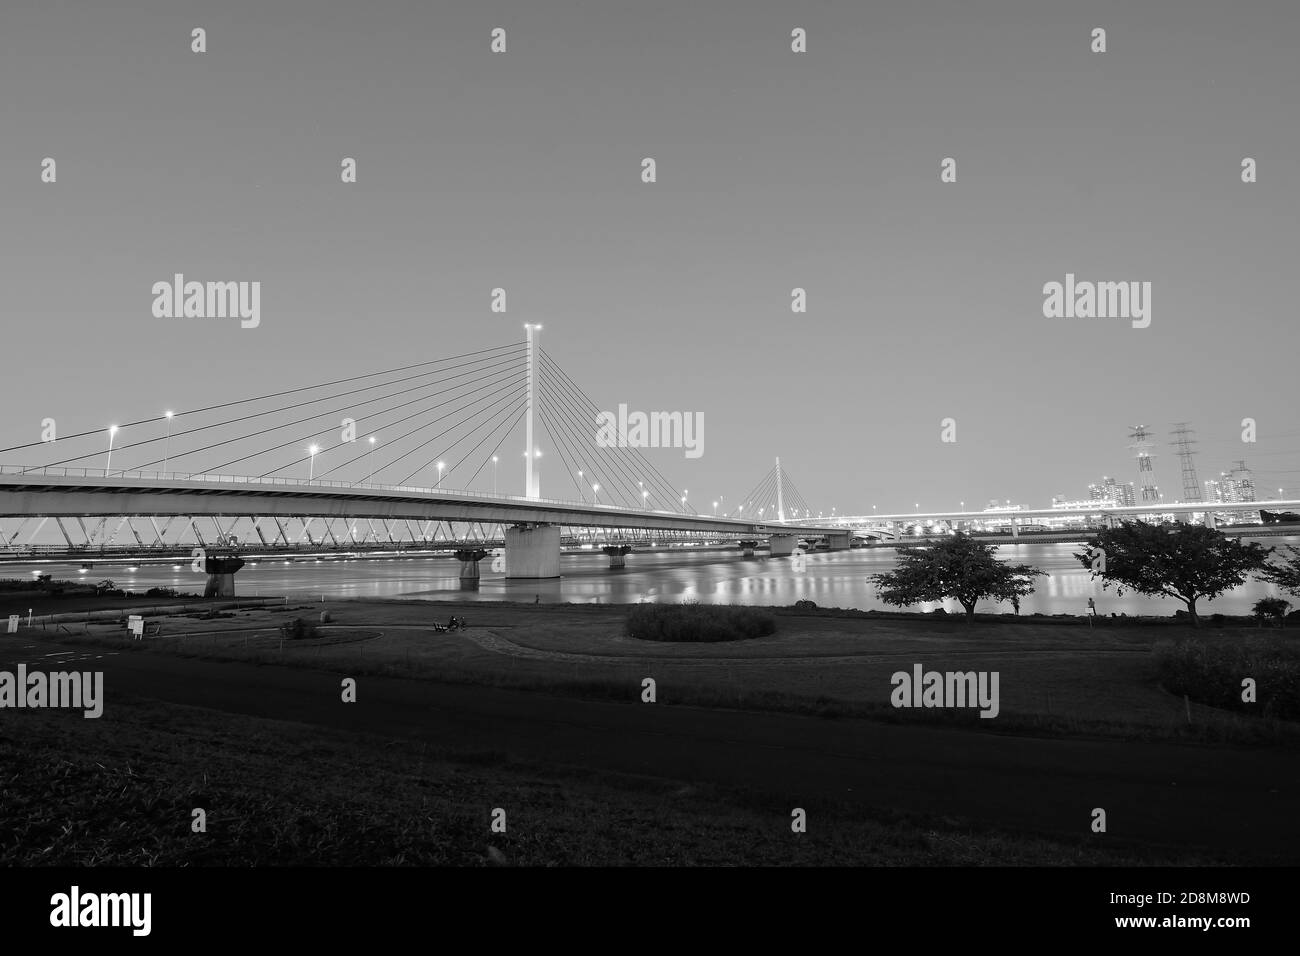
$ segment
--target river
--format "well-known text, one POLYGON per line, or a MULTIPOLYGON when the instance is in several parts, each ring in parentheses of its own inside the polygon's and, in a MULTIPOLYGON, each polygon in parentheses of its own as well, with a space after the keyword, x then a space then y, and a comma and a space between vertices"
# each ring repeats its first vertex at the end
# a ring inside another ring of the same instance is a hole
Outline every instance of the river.
MULTIPOLYGON (((884 609, 869 576, 895 567, 895 550, 884 547, 808 554, 804 571, 796 571, 790 559, 742 558, 738 552, 671 552, 628 554, 626 570, 610 571, 607 557, 599 551, 562 555, 560 579, 540 581, 510 581, 490 569, 491 559, 482 561, 480 590, 466 593, 459 589, 459 562, 449 557, 410 557, 364 560, 261 559, 235 575, 237 593, 242 596, 310 595, 441 600, 624 603, 691 600, 711 604, 788 605, 805 598, 823 607, 884 609)), ((1184 606, 1179 601, 1104 590, 1072 556, 1081 545, 1056 541, 999 547, 1001 559, 1034 565, 1050 575, 1037 579, 1037 591, 1021 600, 1021 614, 1085 613, 1088 599, 1094 598, 1099 614, 1170 614, 1184 606)), ((138 591, 157 586, 202 593, 203 577, 184 564, 141 565, 137 571, 103 563, 81 575, 77 564, 41 566, 57 579, 113 580, 119 588, 138 591)), ((1260 597, 1280 595, 1276 587, 1253 581, 1197 608, 1199 613, 1247 614, 1260 597)), ((1300 535, 1262 539, 1265 546, 1300 546, 1300 535)), ((1010 606, 989 601, 978 606, 980 612, 1009 612, 1010 606)), ((30 574, 34 566, 12 566, 5 576, 30 574)), ((946 611, 961 612, 956 602, 944 602, 946 611)), ((930 610, 939 605, 922 604, 912 610, 930 610)), ((1280 594, 1298 606, 1300 599, 1280 594)))

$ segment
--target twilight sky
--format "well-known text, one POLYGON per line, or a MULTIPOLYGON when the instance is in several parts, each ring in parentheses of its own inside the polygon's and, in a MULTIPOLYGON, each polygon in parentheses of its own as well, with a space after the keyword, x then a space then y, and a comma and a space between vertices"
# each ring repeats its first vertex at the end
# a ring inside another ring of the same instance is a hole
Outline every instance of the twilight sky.
MULTIPOLYGON (((1 447, 36 441, 48 416, 64 434, 520 341, 524 322, 544 323, 543 346, 600 407, 703 413, 704 455, 650 450, 647 457, 696 503, 749 491, 779 456, 809 503, 844 512, 938 510, 1005 497, 1041 508, 1056 492, 1079 498, 1104 473, 1136 480, 1127 433, 1138 422, 1156 432, 1156 479, 1170 499, 1180 492, 1171 423, 1187 420, 1197 432, 1201 480, 1245 458, 1264 493, 1300 497, 1295 276, 1300 199, 1300 4, 1278 2, 784 2, 485 0, 481 2, 6 2, 0 13, 0 281, 4 282, 1 447), (1082 280, 1151 282, 1151 326, 1138 330, 1125 318, 1044 318, 1043 286, 1070 273, 1082 280), (151 286, 180 272, 190 280, 261 281, 261 320, 155 318, 151 286), (357 158, 358 183, 340 183, 341 158, 357 158), (808 314, 791 314, 791 288, 807 289, 808 314), (491 289, 507 289, 508 313, 489 311, 491 289), (491 28, 507 30, 507 53, 489 52, 491 28), (1257 159, 1258 183, 1241 183, 1241 159, 1257 159), (1107 53, 1090 52, 1092 27, 1107 29, 1107 53), (206 28, 208 52, 191 53, 191 28, 206 28), (792 28, 808 30, 808 52, 790 52, 792 28), (658 182, 641 183, 641 158, 656 159, 658 182), (956 158, 957 182, 939 182, 943 158, 956 158), (1258 442, 1239 440, 1245 417, 1257 420, 1258 442), (41 182, 43 158, 57 160, 57 183, 41 182), (940 442, 945 417, 956 419, 956 443, 940 442)), ((553 454, 543 459, 542 495, 573 496, 553 454)), ((0 453, 4 464, 50 461, 67 453, 33 449, 0 453)), ((523 466, 502 462, 501 490, 521 491, 523 466)))

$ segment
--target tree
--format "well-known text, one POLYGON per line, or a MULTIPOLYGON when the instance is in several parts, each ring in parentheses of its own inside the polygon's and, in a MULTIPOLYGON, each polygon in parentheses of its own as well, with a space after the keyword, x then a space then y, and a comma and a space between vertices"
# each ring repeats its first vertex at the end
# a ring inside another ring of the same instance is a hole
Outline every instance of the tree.
POLYGON ((1300 595, 1300 549, 1289 547, 1287 556, 1283 558, 1280 564, 1269 564, 1265 566, 1263 573, 1258 576, 1263 580, 1273 584, 1290 593, 1300 595))
POLYGON ((1177 598, 1186 604, 1193 626, 1199 626, 1196 604, 1200 598, 1212 599, 1245 583, 1248 575, 1265 567, 1267 557, 1273 550, 1254 542, 1244 543, 1215 529, 1185 523, 1158 525, 1135 521, 1099 531, 1087 544, 1088 552, 1074 554, 1077 559, 1103 581, 1103 589, 1114 585, 1117 595, 1129 590, 1144 594, 1177 598))
POLYGON ((871 576, 881 600, 888 604, 902 606, 953 598, 964 607, 968 623, 973 618, 976 604, 980 599, 1010 600, 1034 591, 1033 577, 1047 573, 1025 564, 1010 565, 996 559, 996 544, 978 541, 965 533, 959 532, 931 544, 900 547, 897 552, 899 565, 894 571, 871 576))
POLYGON ((1285 616, 1290 607, 1290 602, 1280 598, 1268 597, 1259 600, 1252 608, 1252 612, 1262 627, 1264 620, 1273 619, 1277 621, 1279 627, 1284 627, 1285 616))

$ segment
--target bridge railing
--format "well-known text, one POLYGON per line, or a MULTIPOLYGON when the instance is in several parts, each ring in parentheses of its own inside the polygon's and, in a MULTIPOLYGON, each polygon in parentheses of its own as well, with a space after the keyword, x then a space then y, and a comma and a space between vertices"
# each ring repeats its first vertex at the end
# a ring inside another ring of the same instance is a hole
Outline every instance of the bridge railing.
POLYGON ((304 479, 255 476, 112 469, 85 467, 0 465, 0 475, 20 475, 48 477, 118 479, 153 481, 161 483, 189 481, 229 484, 247 484, 355 490, 369 490, 462 498, 466 497, 491 501, 506 501, 599 509, 608 511, 676 516, 692 516, 690 512, 655 509, 627 508, 604 503, 527 497, 448 488, 343 481, 327 479, 304 479))

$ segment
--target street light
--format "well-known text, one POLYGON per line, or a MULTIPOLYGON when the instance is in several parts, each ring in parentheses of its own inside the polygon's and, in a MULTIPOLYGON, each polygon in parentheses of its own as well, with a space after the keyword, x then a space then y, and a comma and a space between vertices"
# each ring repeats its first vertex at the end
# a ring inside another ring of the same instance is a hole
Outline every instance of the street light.
POLYGON ((113 438, 119 426, 111 425, 109 429, 109 437, 108 450, 104 474, 104 478, 108 477, 111 464, 111 457, 113 438))
POLYGON ((173 416, 173 412, 169 410, 165 412, 167 423, 167 437, 165 445, 165 456, 163 473, 165 474, 167 470, 169 459, 169 450, 171 426, 173 416))
POLYGON ((373 477, 374 473, 373 464, 373 453, 376 440, 375 436, 371 435, 369 439, 370 448, 367 454, 368 458, 369 470, 368 484, 373 484, 373 477))
POLYGON ((492 458, 494 468, 493 472, 494 478, 494 495, 497 494, 497 472, 498 456, 494 455, 492 458))
POLYGON ((643 510, 648 510, 648 500, 649 492, 642 489, 643 506, 643 510))
POLYGON ((601 487, 598 483, 593 485, 593 505, 598 505, 598 493, 601 487))
POLYGON ((320 449, 314 444, 309 447, 310 460, 309 469, 309 482, 310 484, 314 477, 314 458, 320 449))
POLYGON ((717 516, 717 511, 719 503, 718 501, 713 501, 712 505, 715 517, 717 516))
POLYGON ((577 472, 579 479, 580 501, 585 504, 585 492, 582 487, 584 480, 584 472, 581 469, 577 472))
POLYGON ((436 489, 440 491, 440 486, 442 475, 445 465, 443 462, 438 462, 436 466, 437 470, 437 482, 436 489))

